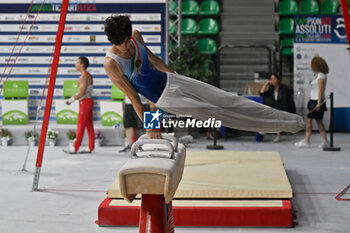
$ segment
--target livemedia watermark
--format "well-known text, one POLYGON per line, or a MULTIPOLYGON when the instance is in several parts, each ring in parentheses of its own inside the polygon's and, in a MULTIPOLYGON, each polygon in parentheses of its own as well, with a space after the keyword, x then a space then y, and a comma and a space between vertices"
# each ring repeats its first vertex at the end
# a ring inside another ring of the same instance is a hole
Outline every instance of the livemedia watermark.
POLYGON ((143 125, 144 129, 160 129, 162 126, 164 129, 171 128, 219 128, 223 125, 221 121, 214 118, 209 118, 206 120, 199 120, 194 118, 190 115, 171 115, 163 114, 158 110, 154 112, 150 111, 144 111, 144 123, 143 125))

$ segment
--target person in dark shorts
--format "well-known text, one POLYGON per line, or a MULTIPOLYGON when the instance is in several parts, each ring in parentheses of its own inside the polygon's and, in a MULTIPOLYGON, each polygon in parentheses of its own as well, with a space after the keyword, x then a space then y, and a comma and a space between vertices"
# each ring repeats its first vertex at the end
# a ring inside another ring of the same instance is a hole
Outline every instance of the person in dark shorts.
POLYGON ((329 72, 329 68, 326 62, 321 56, 315 55, 311 62, 311 68, 315 75, 315 76, 311 83, 310 82, 311 88, 310 99, 307 106, 309 111, 307 115, 306 122, 306 134, 304 139, 294 144, 298 147, 309 148, 311 145, 310 140, 312 132, 312 119, 316 120, 319 131, 324 141, 318 146, 321 148, 329 146, 325 129, 323 122, 324 113, 327 109, 325 99, 325 92, 327 80, 327 75, 329 72))
MULTIPOLYGON (((131 145, 133 144, 136 131, 138 129, 142 128, 142 123, 140 119, 136 113, 131 103, 130 99, 126 96, 125 100, 123 116, 123 123, 125 131, 126 137, 127 142, 125 146, 122 150, 119 150, 119 152, 129 152, 131 149, 131 145)), ((141 101, 144 106, 145 110, 147 107, 147 100, 142 96, 140 96, 141 101)))

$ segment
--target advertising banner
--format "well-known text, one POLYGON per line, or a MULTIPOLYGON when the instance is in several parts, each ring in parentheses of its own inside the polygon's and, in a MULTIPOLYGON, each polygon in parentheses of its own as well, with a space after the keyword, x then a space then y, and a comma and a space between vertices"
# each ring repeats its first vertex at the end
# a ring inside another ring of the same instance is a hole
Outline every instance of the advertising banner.
MULTIPOLYGON (((25 55, 32 54, 38 55, 43 54, 51 55, 54 48, 54 44, 50 46, 23 46, 23 48, 17 47, 13 50, 13 46, 0 46, 0 54, 5 52, 7 57, 12 52, 16 53, 20 52, 25 55)), ((61 49, 61 54, 76 54, 76 58, 78 58, 80 54, 84 55, 85 54, 101 54, 105 55, 105 54, 109 49, 109 47, 105 45, 96 45, 92 46, 62 46, 61 49)), ((156 55, 161 53, 161 46, 146 46, 156 55)))
MULTIPOLYGON (((24 32, 30 31, 34 33, 35 32, 57 32, 58 26, 57 24, 40 24, 31 26, 31 24, 22 26, 21 24, 3 24, 1 25, 0 26, 0 32, 16 32, 20 30, 24 32)), ((104 28, 103 24, 95 24, 87 25, 89 24, 83 25, 85 24, 66 24, 65 27, 65 32, 98 32, 103 33, 104 28)), ((138 30, 142 33, 143 32, 160 32, 161 30, 161 25, 159 24, 134 24, 132 28, 138 30)))
POLYGON ((76 80, 64 80, 63 89, 63 97, 68 98, 72 97, 73 95, 78 93, 79 89, 78 85, 78 81, 76 80))
POLYGON ((28 100, 3 100, 1 101, 2 107, 2 124, 5 125, 24 125, 28 123, 28 100))
MULTIPOLYGON (((324 58, 328 64, 329 68, 329 73, 327 76, 326 90, 325 91, 326 97, 330 92, 334 92, 334 104, 335 108, 334 117, 339 120, 335 120, 335 129, 341 131, 350 131, 350 116, 341 116, 341 114, 346 114, 347 111, 342 111, 350 108, 350 94, 349 90, 350 78, 350 55, 347 46, 347 39, 345 29, 344 20, 341 15, 315 15, 313 16, 296 16, 294 30, 294 88, 296 105, 300 109, 305 109, 310 96, 310 83, 314 78, 314 74, 311 68, 311 61, 314 56, 318 55, 324 58)), ((329 113, 324 116, 328 118, 329 113)), ((329 108, 330 100, 327 104, 329 108)))
POLYGON ((4 84, 3 91, 3 96, 6 98, 27 98, 28 96, 28 82, 26 81, 8 81, 4 84))
MULTIPOLYGON (((9 36, 0 35, 0 43, 2 42, 7 43, 12 42, 23 43, 25 40, 26 44, 29 44, 34 45, 38 43, 43 43, 54 44, 56 37, 55 35, 32 35, 27 37, 26 35, 22 35, 18 37, 17 35, 13 35, 9 36)), ((105 35, 99 35, 95 34, 97 35, 67 35, 63 36, 63 44, 76 43, 102 43, 105 45, 109 45, 110 43, 105 35)), ((147 35, 143 36, 145 43, 161 43, 161 39, 160 35, 147 35)))
MULTIPOLYGON (((69 5, 60 57, 55 90, 55 100, 63 99, 63 80, 77 79, 80 75, 74 68, 78 56, 86 56, 90 62, 90 66, 88 70, 94 76, 94 100, 98 102, 111 100, 111 91, 112 83, 104 71, 103 66, 104 58, 111 45, 104 33, 104 20, 115 13, 129 15, 134 29, 141 31, 145 42, 153 53, 165 60, 166 56, 166 0, 71 0, 69 5)), ((13 0, 11 1, 0 1, 0 73, 14 81, 27 81, 30 105, 30 120, 35 110, 34 106, 39 104, 42 93, 39 88, 44 87, 49 69, 50 60, 53 52, 61 6, 59 0, 46 0, 39 14, 37 14, 42 1, 34 0, 31 10, 25 17, 30 5, 29 0, 13 0), (18 38, 19 30, 23 32, 18 38), (15 63, 14 69, 10 67, 15 63), (26 22, 21 26, 26 17, 26 22), (30 29, 30 35, 26 35, 30 29)), ((97 115, 96 119, 100 120, 101 116, 98 109, 94 109, 94 114, 97 115)), ((55 114, 51 119, 55 120, 55 114)))
MULTIPOLYGON (((106 19, 106 18, 110 16, 110 14, 94 14, 80 13, 78 14, 72 13, 68 14, 67 15, 66 20, 67 22, 76 21, 102 21, 106 19)), ((124 13, 129 16, 131 21, 133 22, 144 21, 161 21, 161 14, 144 14, 140 13, 136 14, 130 13, 124 13)), ((45 13, 40 13, 37 17, 36 21, 58 22, 59 20, 60 14, 52 13, 49 14, 45 13)), ((1 14, 0 17, 0 21, 20 21, 22 22, 26 15, 27 14, 14 14, 8 13, 6 14, 1 14)), ((35 19, 36 15, 35 13, 29 13, 27 21, 31 22, 35 19)))
POLYGON ((118 124, 122 125, 123 123, 123 102, 119 101, 102 101, 100 102, 101 122, 102 126, 113 126, 118 124))
POLYGON ((324 15, 318 15, 314 16, 295 16, 294 33, 294 42, 297 43, 347 43, 344 19, 341 15, 330 15, 332 16, 324 15))
MULTIPOLYGON (((23 64, 48 65, 51 59, 51 57, 47 56, 36 56, 38 57, 30 56, 22 56, 17 58, 16 65, 18 66, 23 64)), ((62 65, 69 65, 74 66, 73 64, 77 61, 77 57, 73 56, 60 56, 59 61, 59 66, 62 65)), ((98 65, 102 67, 103 67, 104 57, 105 56, 86 56, 89 60, 90 65, 98 65)), ((15 58, 11 58, 10 60, 8 56, 0 56, 0 63, 5 63, 9 62, 13 63, 15 60, 15 58)))
POLYGON ((77 124, 78 120, 79 105, 79 101, 76 101, 69 105, 66 104, 66 100, 55 100, 56 124, 77 124))

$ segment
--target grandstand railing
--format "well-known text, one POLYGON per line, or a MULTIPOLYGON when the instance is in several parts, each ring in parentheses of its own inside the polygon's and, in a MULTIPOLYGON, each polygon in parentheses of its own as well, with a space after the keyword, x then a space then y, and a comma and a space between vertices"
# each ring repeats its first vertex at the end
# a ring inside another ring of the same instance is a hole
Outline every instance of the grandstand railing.
POLYGON ((217 63, 216 61, 217 67, 217 72, 218 74, 214 84, 216 85, 214 86, 220 87, 220 67, 221 61, 220 63, 221 52, 226 49, 243 49, 250 48, 261 49, 265 49, 268 53, 268 71, 270 75, 272 72, 272 64, 273 66, 272 59, 272 50, 269 46, 265 45, 241 45, 227 44, 219 47, 217 54, 217 59, 216 57, 217 63))

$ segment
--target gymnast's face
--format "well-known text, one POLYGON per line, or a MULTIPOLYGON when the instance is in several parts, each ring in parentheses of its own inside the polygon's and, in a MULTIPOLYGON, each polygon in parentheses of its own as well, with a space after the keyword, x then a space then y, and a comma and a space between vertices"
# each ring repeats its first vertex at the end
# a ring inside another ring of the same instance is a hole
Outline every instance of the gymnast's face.
POLYGON ((123 41, 125 42, 119 43, 121 44, 116 45, 117 49, 123 53, 127 53, 131 44, 131 38, 127 38, 123 41))
POLYGON ((77 59, 77 61, 75 65, 76 70, 79 71, 84 67, 80 60, 81 59, 77 59))

